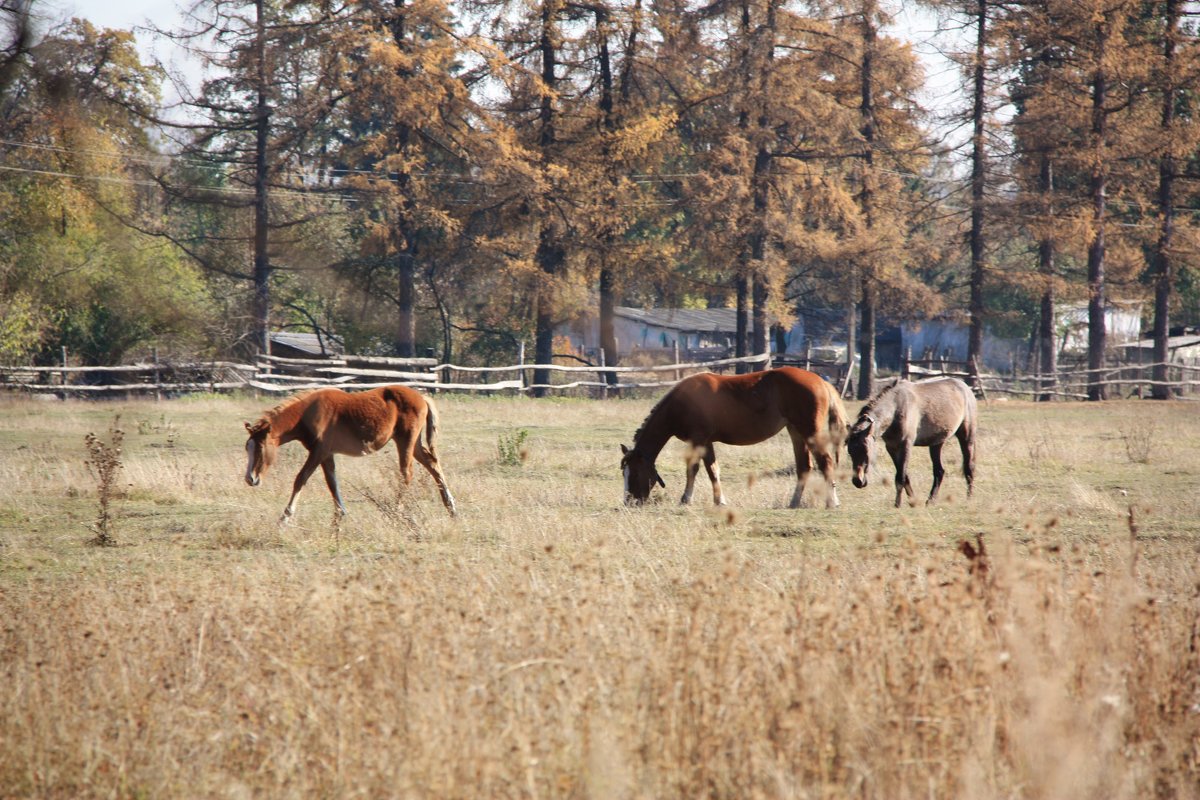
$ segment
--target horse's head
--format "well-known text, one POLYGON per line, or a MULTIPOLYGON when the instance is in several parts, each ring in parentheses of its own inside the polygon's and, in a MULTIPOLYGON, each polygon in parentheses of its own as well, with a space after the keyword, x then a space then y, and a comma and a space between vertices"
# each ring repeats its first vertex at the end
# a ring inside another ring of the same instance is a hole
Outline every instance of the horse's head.
POLYGON ((259 485, 261 478, 268 470, 274 461, 278 444, 270 435, 270 424, 264 418, 252 424, 246 421, 245 426, 249 434, 245 447, 248 457, 245 479, 248 485, 253 486, 259 485))
POLYGON ((875 439, 873 432, 875 421, 870 415, 864 412, 850 429, 846 443, 853 467, 852 484, 859 489, 867 485, 870 466, 874 457, 875 439))
POLYGON ((654 482, 665 488, 665 483, 657 471, 653 462, 635 449, 630 449, 621 444, 622 455, 621 466, 624 477, 624 496, 626 505, 640 505, 648 499, 654 482))

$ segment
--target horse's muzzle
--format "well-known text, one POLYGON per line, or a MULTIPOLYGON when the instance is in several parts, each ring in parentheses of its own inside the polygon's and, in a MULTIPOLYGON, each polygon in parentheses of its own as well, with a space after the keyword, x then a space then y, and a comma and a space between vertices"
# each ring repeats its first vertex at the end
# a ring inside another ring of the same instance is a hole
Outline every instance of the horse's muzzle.
POLYGON ((857 488, 862 488, 866 487, 867 483, 867 479, 856 474, 852 478, 852 484, 857 488))
POLYGON ((246 475, 246 481, 249 486, 254 487, 258 486, 260 483, 260 478, 256 475, 246 475))

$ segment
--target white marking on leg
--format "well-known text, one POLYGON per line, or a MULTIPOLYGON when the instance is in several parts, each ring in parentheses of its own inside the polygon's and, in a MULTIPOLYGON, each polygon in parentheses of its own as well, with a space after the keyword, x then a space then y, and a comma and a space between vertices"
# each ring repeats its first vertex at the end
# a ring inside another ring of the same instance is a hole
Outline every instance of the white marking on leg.
POLYGON ((709 470, 712 487, 714 504, 719 506, 728 505, 723 493, 720 477, 720 472, 718 464, 714 461, 709 470))
POLYGON ((829 493, 827 499, 827 508, 837 508, 841 505, 837 493, 836 486, 833 482, 829 482, 829 493))
POLYGON ((804 496, 807 484, 811 476, 811 473, 806 473, 797 478, 796 486, 789 507, 792 508, 807 508, 808 504, 805 500, 804 496))

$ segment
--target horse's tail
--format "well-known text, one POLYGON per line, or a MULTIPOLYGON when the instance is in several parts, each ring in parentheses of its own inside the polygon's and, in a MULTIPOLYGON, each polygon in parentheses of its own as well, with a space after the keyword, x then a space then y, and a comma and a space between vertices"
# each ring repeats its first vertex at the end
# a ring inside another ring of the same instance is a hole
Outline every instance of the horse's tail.
POLYGON ((825 381, 826 388, 829 400, 828 419, 828 432, 835 457, 835 463, 840 463, 840 450, 848 435, 848 421, 840 393, 834 385, 825 381))
POLYGON ((425 436, 427 449, 436 456, 435 445, 437 436, 439 429, 439 413, 436 406, 431 398, 426 394, 424 398, 427 408, 427 412, 425 424, 425 436))

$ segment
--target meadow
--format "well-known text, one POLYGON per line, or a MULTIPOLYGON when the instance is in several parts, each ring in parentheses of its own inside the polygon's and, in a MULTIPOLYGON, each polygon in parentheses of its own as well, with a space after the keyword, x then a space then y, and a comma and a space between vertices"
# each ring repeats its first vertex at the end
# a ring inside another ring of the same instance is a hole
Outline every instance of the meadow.
MULTIPOLYGON (((423 469, 407 490, 397 480, 394 450, 337 462, 349 515, 339 523, 319 472, 301 496, 294 524, 277 524, 304 451, 292 444, 257 489, 245 485, 244 425, 275 401, 246 397, 92 403, 0 398, 0 797, 1043 798, 1200 798, 1200 406, 1184 402, 1118 401, 1099 404, 982 403, 976 493, 967 499, 956 446, 947 446, 942 503, 893 509, 889 461, 863 490, 851 487, 843 452, 839 509, 788 509, 790 445, 785 434, 754 448, 718 448, 729 508, 713 509, 702 471, 694 505, 682 508, 684 446, 670 443, 658 462, 668 487, 658 503, 624 508, 618 458, 655 398, 542 400, 442 395, 440 454, 460 515, 450 519, 423 469), (114 425, 124 433, 111 503, 111 546, 93 546, 100 495, 84 436, 110 442, 114 425)), ((931 481, 927 453, 918 449, 911 478, 922 501, 931 481)))

